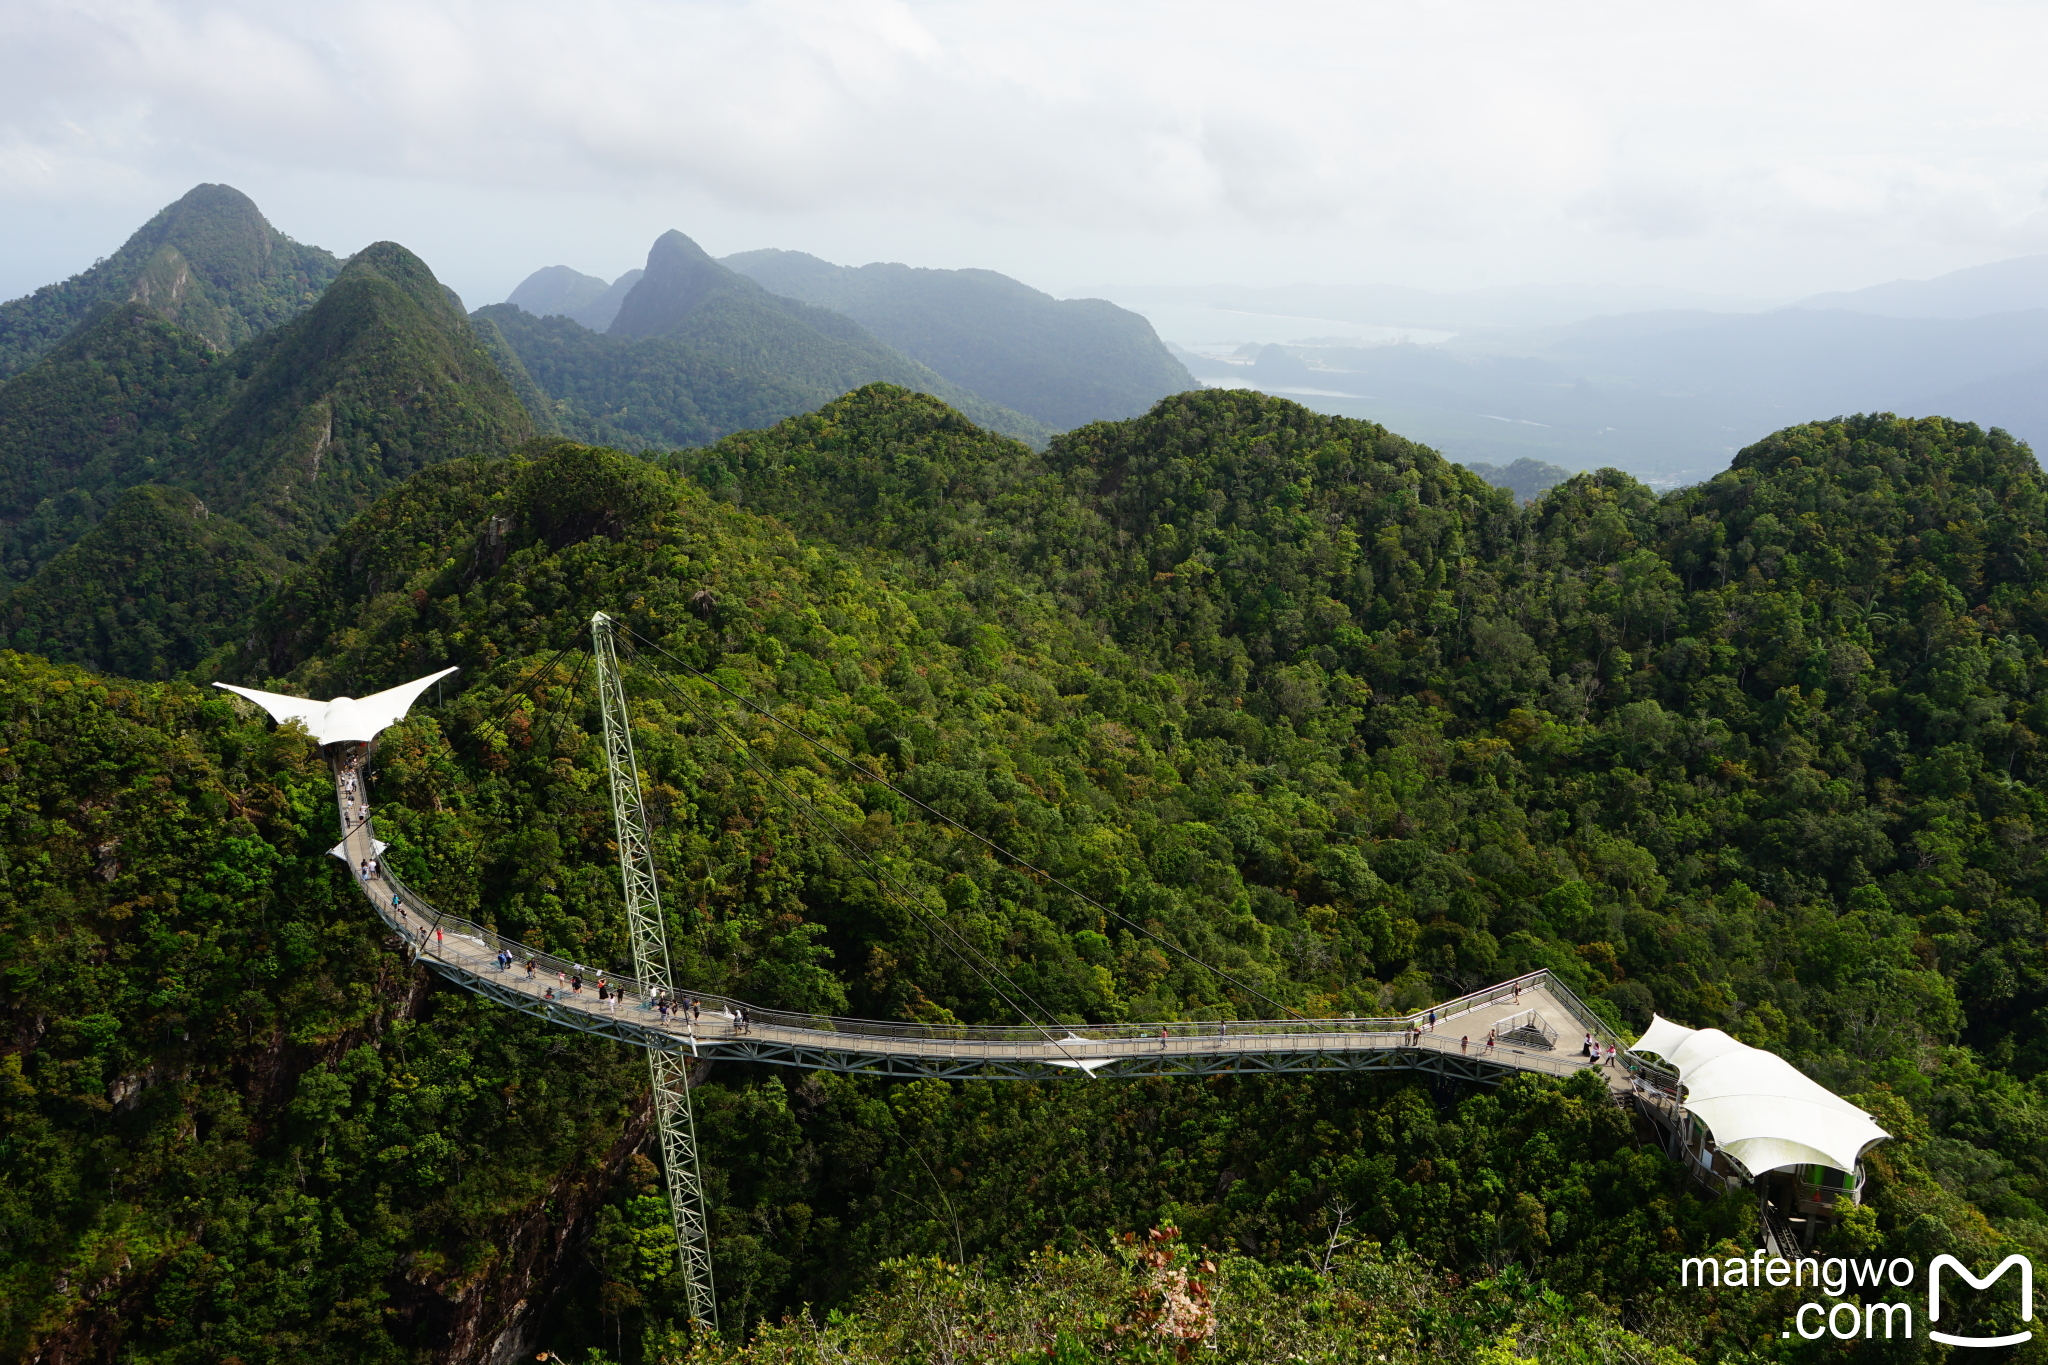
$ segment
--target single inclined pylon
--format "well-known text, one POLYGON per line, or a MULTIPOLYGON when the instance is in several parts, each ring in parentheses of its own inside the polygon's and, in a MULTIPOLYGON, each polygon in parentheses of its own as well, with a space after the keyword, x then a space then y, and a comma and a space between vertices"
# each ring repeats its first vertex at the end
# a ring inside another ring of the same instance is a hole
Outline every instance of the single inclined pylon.
MULTIPOLYGON (((672 1001, 676 999, 649 833, 631 735, 630 718, 610 617, 599 611, 590 620, 604 740, 634 973, 643 987, 672 1001)), ((698 1158, 689 1070, 691 1058, 675 1049, 648 1048, 647 1052, 655 1118, 689 1316, 717 1330, 717 1318, 705 1199, 698 1158)))

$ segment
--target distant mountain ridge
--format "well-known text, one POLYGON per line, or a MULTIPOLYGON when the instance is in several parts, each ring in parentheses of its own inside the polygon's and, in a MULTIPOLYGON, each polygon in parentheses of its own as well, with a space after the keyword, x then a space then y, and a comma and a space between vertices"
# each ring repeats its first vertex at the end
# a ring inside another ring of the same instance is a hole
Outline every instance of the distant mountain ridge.
POLYGON ((300 244, 274 229, 248 197, 227 185, 201 184, 158 213, 113 254, 76 276, 0 305, 0 381, 13 376, 53 349, 98 308, 121 302, 138 302, 221 350, 229 350, 306 309, 340 270, 342 262, 325 250, 300 244))
POLYGON ((1802 299, 1790 306, 1800 309, 1840 310, 1901 318, 1962 319, 2048 308, 2048 253, 2000 260, 1922 280, 1895 280, 1855 290, 1826 292, 1802 299))
POLYGON ((612 283, 557 265, 534 272, 505 301, 539 317, 565 316, 594 331, 603 332, 610 326, 627 294, 646 272, 639 268, 627 271, 612 283))
MULTIPOLYGON (((509 304, 478 310, 476 323, 494 326, 551 405, 542 423, 563 434, 633 448, 685 448, 816 408, 868 383, 885 382, 932 394, 994 431, 1041 446, 1053 433, 1047 424, 954 383, 882 342, 848 316, 778 295, 714 260, 680 231, 669 231, 652 244, 645 269, 632 279, 606 332, 599 334, 563 314, 545 318, 509 304)), ((594 276, 567 277, 552 268, 529 278, 516 293, 545 306, 550 299, 588 308, 594 276)))
POLYGON ((1199 387, 1142 316, 1102 299, 1059 299, 994 271, 926 269, 891 263, 839 266, 803 252, 768 249, 729 255, 721 262, 780 295, 847 315, 884 341, 947 378, 993 400, 1062 429, 1138 416, 1165 396, 1199 387))

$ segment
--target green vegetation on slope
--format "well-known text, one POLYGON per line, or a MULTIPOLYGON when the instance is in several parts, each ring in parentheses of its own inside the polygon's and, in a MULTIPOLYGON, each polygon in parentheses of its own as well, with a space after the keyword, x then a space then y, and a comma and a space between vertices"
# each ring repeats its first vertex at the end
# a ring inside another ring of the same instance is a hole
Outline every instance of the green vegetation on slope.
POLYGON ((288 560, 302 558, 376 497, 419 469, 455 453, 501 453, 532 433, 529 416, 460 308, 422 263, 396 244, 379 243, 356 255, 311 310, 226 356, 132 303, 116 308, 0 390, 0 547, 15 590, 0 615, 16 646, 121 672, 153 659, 144 677, 192 666, 239 629, 288 560), (146 483, 179 489, 184 500, 144 499, 147 516, 93 529, 126 492, 146 483), (122 644, 116 622, 144 630, 145 638, 122 644), (127 575, 147 563, 147 587, 127 575), (169 537, 151 547, 149 526, 169 537))
MULTIPOLYGON (((2048 1248, 2048 1057, 2034 1043, 2048 998, 2040 898, 2043 487, 2025 447, 1961 423, 1859 416, 1780 432, 1711 484, 1661 498, 1617 474, 1577 477, 1530 508, 1385 430, 1243 392, 1181 395, 1139 420, 1070 432, 1040 457, 904 390, 874 386, 814 414, 674 458, 692 477, 568 443, 426 469, 343 529, 257 618, 244 675, 314 694, 361 693, 458 662, 466 689, 387 734, 372 782, 393 865, 442 905, 600 966, 625 951, 591 698, 570 667, 488 723, 597 608, 886 771, 900 786, 1308 1014, 1401 1009, 1527 967, 1550 966, 1621 1023, 1656 1011, 1775 1049, 1872 1110, 1895 1137, 1871 1158, 1870 1202, 1829 1248, 1881 1256, 2048 1248)), ((1671 1304, 1672 1256, 1752 1236, 1748 1201, 1703 1202, 1585 1088, 1522 1080, 1485 1094, 1438 1094, 1399 1076, 1011 1085, 884 1084, 728 1067, 698 1092, 727 1320, 846 1302, 892 1257, 972 1259, 1028 1288, 1030 1253, 1172 1221, 1195 1243, 1277 1268, 1321 1257, 1339 1207, 1389 1265, 1412 1255, 1446 1276, 1518 1282, 1671 1329, 1657 1339, 1694 1356, 1774 1358, 1783 1306, 1762 1297, 1671 1304)), ((689 982, 775 1004, 937 1020, 1013 1017, 991 988, 775 795, 772 773, 1055 1013, 1072 1019, 1223 1018, 1259 1008, 1137 933, 984 856, 760 722, 733 717, 743 750, 640 667, 631 681, 677 961, 689 982)), ((676 1327, 678 1291, 661 1249, 663 1207, 607 1128, 585 1136, 616 1182, 528 1341, 598 1344, 644 1360, 676 1327)), ((416 1273, 370 1287, 309 1253, 293 1306, 266 1309, 269 1350, 337 1303, 437 1295, 451 1341, 478 1324, 502 1224, 482 1217, 416 1273)), ((46 826, 5 828, 8 869, 32 865, 38 843, 95 851, 103 820, 158 821, 149 792, 70 805, 53 748, 9 750, 46 826)), ((84 1253, 45 1237, 8 1319, 26 1340, 153 1289, 126 1271, 75 1303, 48 1290, 84 1253)), ((9 1000, 28 1075, 84 1065, 100 990, 9 1000)), ((135 933, 103 915, 98 865, 81 853, 16 900, 41 935, 135 933)), ((1544 1309, 1446 1298, 1414 1339, 1440 1358, 1482 1360, 1508 1330, 1540 1336, 1544 1309)), ((137 1359, 179 1359, 232 1314, 214 1304, 131 1313, 137 1359)), ((388 1180, 374 1136, 336 1156, 303 1226, 357 1226, 338 1190, 388 1180)), ((51 1140, 90 1150, 112 1122, 39 1079, 16 1097, 51 1140)), ((348 895, 311 832, 245 850, 348 895)), ((126 1076, 170 1035, 141 996, 116 1011, 126 1076)), ((507 1104, 587 1063, 506 1060, 507 1104)), ((261 1141, 308 1163, 315 1144, 272 1116, 261 1141)), ((253 1030, 217 1038, 222 1068, 268 1044, 253 1030)), ((309 1092, 298 1076, 248 1112, 276 1116, 309 1092)), ((485 1009, 437 989, 433 1009, 485 1009)), ((268 1232, 299 1255, 311 1232, 268 1232)), ((90 1192, 114 1177, 67 1166, 90 1192)), ((395 1334, 351 1358, 405 1350, 395 1334)))
POLYGON ((770 249, 741 253, 720 262, 775 293, 847 315, 889 345, 963 387, 1063 430, 1094 421, 1136 417, 1165 395, 1201 387, 1159 339, 1145 318, 1101 299, 1060 299, 988 270, 940 270, 876 263, 856 268, 835 265, 805 253, 770 249))
POLYGON ((453 455, 503 452, 532 433, 531 421, 453 298, 416 256, 387 241, 360 251, 306 316, 265 336, 235 356, 241 380, 230 405, 208 431, 202 484, 286 554, 302 556, 389 488, 421 469, 453 455))
POLYGON ((284 572, 284 562, 239 521, 212 513, 190 492, 145 484, 124 492, 96 527, 59 553, 31 580, 6 598, 0 627, 20 650, 55 658, 91 660, 106 671, 126 678, 163 678, 198 667, 212 646, 246 628, 251 607, 262 600, 284 572))
POLYGON ((1235 1365, 1240 1362, 1367 1361, 1412 1365, 1456 1359, 1482 1365, 1534 1365, 1526 1350, 1547 1365, 1689 1365, 1689 1359, 1655 1339, 1690 1337, 1663 1314, 1622 1327, 1604 1306, 1548 1288, 1513 1265, 1498 1275, 1463 1284, 1410 1253, 1390 1256, 1333 1228, 1333 1242, 1302 1263, 1275 1266, 1241 1255, 1207 1256, 1171 1228, 1122 1236, 1079 1252, 1038 1252, 1010 1274, 950 1265, 938 1258, 904 1258, 882 1266, 883 1284, 822 1324, 800 1317, 767 1327, 748 1348, 662 1356, 733 1365, 812 1365, 937 1360, 986 1365, 1043 1359, 1066 1365, 1100 1359, 1166 1363, 1196 1358, 1235 1365))
POLYGON ((14 380, 0 385, 0 583, 26 580, 43 561, 84 534, 125 489, 158 479, 187 477, 196 455, 194 431, 215 414, 228 381, 221 371, 223 359, 206 340, 165 321, 140 304, 114 305, 14 380))
POLYGON ((157 214, 115 253, 76 276, 0 306, 0 380, 16 375, 53 348, 101 306, 137 302, 220 350, 228 350, 307 309, 343 264, 324 250, 301 245, 273 229, 252 201, 227 185, 201 184, 157 214))
POLYGON ((478 329, 493 328, 543 396, 534 420, 575 438, 630 450, 679 448, 707 444, 732 431, 765 425, 830 400, 834 393, 806 386, 769 370, 735 364, 708 351, 665 338, 634 340, 600 334, 564 316, 536 317, 507 303, 479 309, 472 317, 478 329))
POLYGON ((0 1348, 11 1359, 414 1361, 424 1353, 474 1354, 563 1268, 564 1244, 645 1128, 633 1099, 645 1071, 619 1050, 503 1016, 485 1002, 418 989, 323 849, 338 836, 330 780, 301 733, 276 731, 223 694, 170 685, 113 683, 16 654, 0 653, 0 805, 6 832, 0 875, 8 1046, 0 1065, 0 1348))

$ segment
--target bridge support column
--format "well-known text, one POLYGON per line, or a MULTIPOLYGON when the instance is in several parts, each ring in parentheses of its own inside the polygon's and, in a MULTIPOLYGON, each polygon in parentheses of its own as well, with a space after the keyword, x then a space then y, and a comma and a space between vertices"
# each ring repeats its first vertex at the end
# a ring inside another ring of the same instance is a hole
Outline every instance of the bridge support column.
MULTIPOLYGON (((611 619, 600 611, 592 617, 593 654, 601 706, 602 726, 635 975, 648 990, 676 999, 652 852, 611 619)), ((649 1048, 655 1121, 691 1321, 718 1328, 706 1206, 698 1159, 687 1059, 673 1050, 649 1048)))

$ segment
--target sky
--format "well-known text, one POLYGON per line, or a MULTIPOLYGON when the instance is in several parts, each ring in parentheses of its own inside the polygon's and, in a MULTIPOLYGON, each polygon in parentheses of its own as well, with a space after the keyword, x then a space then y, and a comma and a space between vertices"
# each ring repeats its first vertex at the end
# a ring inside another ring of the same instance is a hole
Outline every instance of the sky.
POLYGON ((839 260, 995 268, 1062 295, 1118 284, 1390 283, 1437 289, 1598 282, 1782 299, 2048 251, 2048 88, 2035 69, 2048 44, 2048 7, 2035 3, 1689 0, 1258 0, 550 0, 0 0, 0 298, 83 269, 193 183, 219 180, 248 192, 285 233, 344 254, 386 237, 415 250, 472 305, 500 300, 531 269, 557 263, 609 277, 638 264, 657 233, 678 227, 716 254, 775 245, 839 260))

